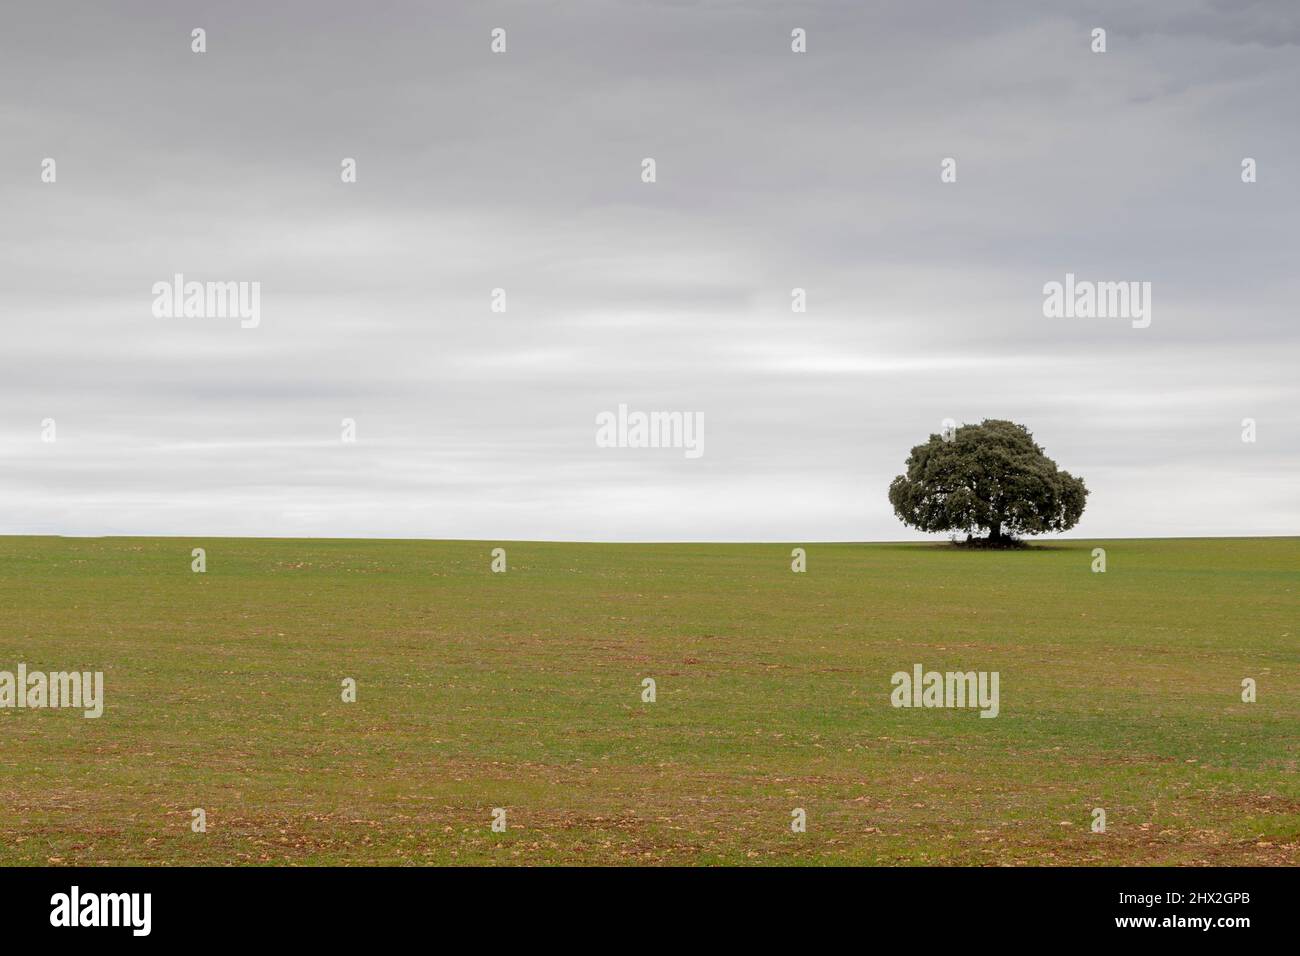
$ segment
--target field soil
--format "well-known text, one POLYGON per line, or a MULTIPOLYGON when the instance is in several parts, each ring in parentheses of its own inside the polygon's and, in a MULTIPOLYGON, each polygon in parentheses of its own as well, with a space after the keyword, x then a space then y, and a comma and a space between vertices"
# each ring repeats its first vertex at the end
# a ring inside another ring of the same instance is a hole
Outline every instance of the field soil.
POLYGON ((1300 538, 1062 541, 1009 552, 925 544, 615 545, 495 542, 1 537, 0 541, 0 671, 103 671, 106 703, 98 720, 74 710, 0 708, 0 864, 1174 864, 1297 864, 1300 850, 1300 538), (894 708, 891 674, 924 670, 999 672, 999 716, 988 720, 971 708, 894 708), (807 572, 791 572, 791 548, 806 548, 807 572), (191 571, 191 550, 206 549, 206 572, 191 571), (504 548, 507 571, 493 574, 491 549, 504 548), (1093 573, 1093 548, 1105 548, 1106 573, 1093 573), (492 830, 494 808, 505 809, 505 832, 492 830), (795 810, 806 813, 806 833, 791 831, 795 810), (1255 681, 1257 700, 1242 701, 1244 679, 1255 681), (1105 810, 1106 832, 1092 832, 1096 808, 1105 810), (347 678, 356 680, 356 702, 342 700, 347 678), (205 810, 206 833, 192 830, 197 808, 205 810), (643 702, 644 679, 655 681, 655 701, 643 702))

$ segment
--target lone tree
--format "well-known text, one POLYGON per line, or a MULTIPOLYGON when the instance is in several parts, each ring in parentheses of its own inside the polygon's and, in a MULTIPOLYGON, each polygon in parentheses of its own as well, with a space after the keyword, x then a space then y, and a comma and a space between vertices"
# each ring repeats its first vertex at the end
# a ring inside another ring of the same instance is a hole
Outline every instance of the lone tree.
POLYGON ((1020 535, 1069 530, 1081 517, 1088 492, 1083 481, 1060 469, 1043 451, 1025 427, 1006 420, 986 420, 978 425, 964 425, 944 435, 931 435, 927 442, 913 447, 906 463, 906 474, 896 477, 889 487, 889 499, 898 517, 905 523, 926 532, 987 530, 987 545, 1006 545, 1020 535))

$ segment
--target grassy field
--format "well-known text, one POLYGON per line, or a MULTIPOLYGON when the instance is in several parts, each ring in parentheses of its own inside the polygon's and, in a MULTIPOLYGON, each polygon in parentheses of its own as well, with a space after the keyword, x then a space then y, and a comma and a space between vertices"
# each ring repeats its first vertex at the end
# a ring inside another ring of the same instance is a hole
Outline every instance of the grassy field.
POLYGON ((0 709, 0 864, 1297 864, 1300 854, 1300 538, 1054 542, 1022 552, 973 552, 942 545, 807 544, 808 572, 791 573, 791 545, 600 545, 488 542, 0 537, 0 670, 103 670, 108 703, 97 721, 70 710, 0 709), (974 710, 892 708, 890 675, 920 662, 926 669, 999 671, 1000 716, 982 720, 974 710), (490 549, 506 548, 508 572, 490 573, 490 549), (1090 573, 1092 547, 1106 547, 1108 572, 1090 573), (191 573, 190 549, 207 548, 207 573, 191 573), (1090 832, 1093 807, 1107 810, 1107 832, 1090 832), (491 832, 492 808, 507 809, 507 832, 491 832), (1242 678, 1258 681, 1258 702, 1241 701, 1242 678), (794 807, 807 810, 807 833, 790 831, 794 807), (641 702, 642 678, 657 680, 657 701, 641 702), (207 833, 191 832, 191 810, 206 810, 207 833), (345 677, 358 681, 357 703, 340 700, 345 677))

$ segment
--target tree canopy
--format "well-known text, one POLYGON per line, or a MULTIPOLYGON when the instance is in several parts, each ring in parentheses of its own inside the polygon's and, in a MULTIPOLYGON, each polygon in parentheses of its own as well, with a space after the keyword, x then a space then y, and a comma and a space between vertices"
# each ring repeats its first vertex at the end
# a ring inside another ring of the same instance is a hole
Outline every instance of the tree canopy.
POLYGON ((1044 452, 1024 426, 1005 420, 988 419, 977 425, 964 425, 945 435, 932 434, 928 441, 913 448, 906 462, 906 473, 895 478, 889 487, 889 499, 897 516, 905 523, 925 532, 985 530, 988 543, 1003 543, 1020 536, 1068 530, 1076 524, 1083 512, 1088 492, 1082 480, 1061 469, 1044 452))

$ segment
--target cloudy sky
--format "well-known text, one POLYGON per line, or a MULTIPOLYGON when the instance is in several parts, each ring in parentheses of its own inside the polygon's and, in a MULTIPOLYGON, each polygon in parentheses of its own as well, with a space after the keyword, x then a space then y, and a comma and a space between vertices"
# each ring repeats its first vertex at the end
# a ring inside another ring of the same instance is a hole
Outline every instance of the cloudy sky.
POLYGON ((1115 2, 530 2, 332 3, 5 3, 0 56, 0 533, 309 535, 622 540, 849 540, 910 538, 885 497, 910 448, 950 419, 1013 418, 1092 490, 1077 536, 1300 534, 1300 237, 1300 6, 1290 0, 1115 2), (595 417, 618 406, 703 413, 706 454, 596 447, 595 417), (1152 282, 1152 321, 1044 318, 1042 286, 1070 271, 1087 280, 1152 282), (261 320, 154 317, 152 285, 178 273, 191 280, 261 282, 261 320), (942 158, 957 160, 957 183, 939 182, 942 158), (1092 28, 1107 29, 1107 53, 1090 51, 1092 28), (341 182, 342 158, 357 159, 357 183, 341 182), (791 312, 792 288, 807 289, 807 313, 791 312), (807 54, 790 51, 793 28, 807 30, 807 54), (1258 182, 1241 182, 1242 158, 1257 160, 1258 182), (506 29, 507 52, 490 52, 492 28, 506 29), (193 28, 206 29, 207 53, 190 52, 193 28), (356 419, 357 442, 340 441, 342 418, 356 419), (506 289, 507 312, 490 311, 492 289, 506 289), (655 158, 657 182, 641 182, 642 158, 655 158), (1242 442, 1242 419, 1256 419, 1257 442, 1242 442), (57 182, 41 182, 44 158, 56 160, 57 182))

